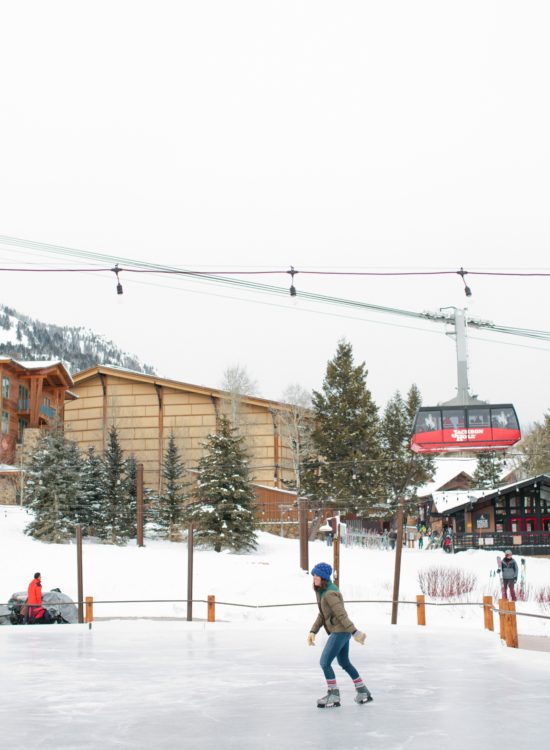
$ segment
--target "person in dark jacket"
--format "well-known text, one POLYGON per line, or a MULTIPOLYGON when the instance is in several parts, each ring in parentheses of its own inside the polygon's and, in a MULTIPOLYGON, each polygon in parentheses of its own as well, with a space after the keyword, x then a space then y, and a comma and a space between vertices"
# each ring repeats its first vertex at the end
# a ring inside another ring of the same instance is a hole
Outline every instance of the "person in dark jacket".
POLYGON ((320 664, 327 682, 327 695, 317 701, 317 706, 321 708, 340 707, 340 695, 332 663, 336 657, 339 665, 350 675, 356 689, 355 701, 360 704, 370 702, 373 698, 356 669, 349 660, 349 645, 352 637, 363 646, 366 637, 364 633, 358 630, 349 618, 346 612, 342 595, 337 587, 331 582, 332 568, 328 563, 319 563, 312 570, 313 584, 319 609, 319 613, 307 637, 308 645, 315 646, 315 636, 323 625, 329 637, 321 655, 320 664))
POLYGON ((513 559, 511 550, 505 550, 505 556, 501 563, 501 567, 499 571, 502 576, 502 595, 504 599, 508 599, 507 592, 509 590, 512 601, 516 601, 515 585, 518 577, 518 567, 516 561, 513 559))

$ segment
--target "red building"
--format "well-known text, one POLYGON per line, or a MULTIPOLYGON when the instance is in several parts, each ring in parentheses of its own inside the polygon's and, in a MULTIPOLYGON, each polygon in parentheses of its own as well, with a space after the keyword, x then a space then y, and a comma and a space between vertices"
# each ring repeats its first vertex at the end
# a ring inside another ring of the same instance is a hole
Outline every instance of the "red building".
MULTIPOLYGON (((58 361, 20 361, 10 358, 0 358, 0 465, 4 465, 4 473, 0 478, 0 486, 3 482, 2 478, 7 472, 7 467, 19 465, 18 446, 23 444, 29 433, 36 436, 41 429, 63 420, 65 402, 76 398, 69 390, 73 382, 64 365, 58 361)), ((7 502, 14 495, 9 482, 10 487, 0 487, 0 502, 7 502)))

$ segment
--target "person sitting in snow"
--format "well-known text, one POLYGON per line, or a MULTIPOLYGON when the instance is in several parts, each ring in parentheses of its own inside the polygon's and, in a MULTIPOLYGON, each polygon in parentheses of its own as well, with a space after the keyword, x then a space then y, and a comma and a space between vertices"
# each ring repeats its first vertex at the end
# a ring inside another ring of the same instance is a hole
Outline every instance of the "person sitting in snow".
POLYGON ((357 629, 347 615, 342 595, 337 587, 331 582, 332 568, 328 563, 321 562, 315 565, 311 572, 319 613, 307 637, 308 645, 315 646, 315 636, 323 625, 329 637, 321 655, 320 664, 326 678, 328 690, 327 695, 317 701, 317 706, 321 708, 340 707, 340 695, 334 671, 331 665, 335 657, 340 666, 350 675, 356 689, 355 701, 360 704, 370 702, 373 698, 356 669, 349 660, 349 644, 352 637, 363 646, 366 635, 357 629))

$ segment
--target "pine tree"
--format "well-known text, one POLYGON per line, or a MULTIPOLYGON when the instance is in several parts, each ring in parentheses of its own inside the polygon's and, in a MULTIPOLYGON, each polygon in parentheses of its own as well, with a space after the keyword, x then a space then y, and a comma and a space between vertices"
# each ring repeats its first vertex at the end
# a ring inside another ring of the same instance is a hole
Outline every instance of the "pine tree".
POLYGON ((421 404, 421 397, 417 386, 413 384, 408 392, 406 402, 402 397, 398 390, 387 404, 381 423, 382 447, 384 460, 383 471, 383 479, 387 501, 387 509, 390 514, 394 514, 400 497, 404 497, 407 504, 413 504, 416 499, 416 490, 431 480, 435 471, 434 460, 429 456, 419 456, 411 451, 410 442, 415 415, 421 404))
POLYGON ((248 460, 242 445, 243 439, 237 436, 228 419, 220 418, 218 428, 218 432, 209 436, 204 443, 206 453, 199 462, 199 474, 196 493, 196 500, 188 506, 186 514, 187 520, 195 525, 197 542, 213 547, 218 553, 224 548, 238 551, 248 551, 256 548, 255 495, 254 489, 249 479, 248 460))
POLYGON ((125 472, 125 464, 116 426, 114 425, 110 428, 107 448, 104 455, 105 475, 105 500, 104 513, 103 536, 114 544, 124 544, 129 538, 127 516, 128 497, 125 472))
POLYGON ((364 363, 354 366, 351 343, 340 341, 334 358, 328 362, 321 392, 313 392, 313 406, 316 425, 312 437, 315 449, 321 458, 317 460, 312 457, 305 462, 302 480, 303 489, 313 499, 324 503, 331 501, 342 511, 365 512, 376 502, 381 499, 380 475, 378 461, 380 457, 380 440, 378 410, 366 385, 367 370, 364 363))
POLYGON ((135 456, 131 455, 126 460, 124 464, 124 471, 125 477, 123 481, 126 498, 125 512, 123 515, 124 528, 128 538, 137 539, 137 462, 135 456))
POLYGON ((33 537, 50 542, 61 543, 73 538, 78 520, 77 515, 80 502, 80 486, 82 470, 81 456, 75 443, 65 439, 62 429, 58 427, 44 435, 38 443, 27 468, 25 493, 28 506, 33 512, 34 518, 25 531, 33 537))
POLYGON ((473 477, 475 483, 474 487, 482 489, 494 488, 503 483, 500 480, 506 464, 504 457, 493 451, 488 453, 482 453, 478 455, 476 468, 473 477))
POLYGON ((156 517, 155 524, 163 536, 173 541, 181 540, 181 532, 185 517, 186 484, 183 479, 185 472, 185 468, 173 434, 171 434, 168 443, 164 458, 164 463, 162 468, 163 490, 156 502, 156 517))
POLYGON ((97 454, 94 447, 88 447, 83 464, 80 486, 80 504, 78 512, 78 521, 87 535, 105 538, 104 530, 105 494, 106 475, 104 463, 102 457, 97 454))

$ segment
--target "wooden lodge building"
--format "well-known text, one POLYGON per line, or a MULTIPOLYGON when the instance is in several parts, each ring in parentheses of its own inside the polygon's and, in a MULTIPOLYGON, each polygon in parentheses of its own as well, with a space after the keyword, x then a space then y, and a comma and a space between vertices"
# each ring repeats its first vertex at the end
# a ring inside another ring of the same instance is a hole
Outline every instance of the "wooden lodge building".
POLYGON ((454 535, 454 550, 459 551, 471 548, 495 548, 501 550, 509 548, 517 555, 550 555, 550 475, 543 474, 499 487, 493 490, 467 490, 462 493, 462 497, 456 496, 454 505, 446 509, 446 514, 452 524, 454 535))
POLYGON ((238 421, 250 458, 250 473, 254 482, 268 488, 283 488, 283 481, 294 479, 292 456, 281 414, 289 410, 288 405, 256 397, 243 396, 236 401, 227 392, 141 373, 113 366, 97 366, 75 374, 72 390, 78 398, 65 407, 65 431, 68 438, 75 441, 83 452, 91 445, 101 452, 105 447, 110 427, 116 424, 122 450, 144 465, 144 485, 155 490, 161 490, 162 476, 161 469, 170 434, 174 435, 176 443, 187 469, 195 470, 204 452, 202 442, 215 430, 218 417, 238 412, 238 421))
POLYGON ((73 382, 64 365, 59 361, 21 361, 10 358, 0 358, 0 467, 0 502, 15 503, 15 494, 19 481, 23 456, 33 449, 41 429, 63 419, 66 404, 75 398, 70 389, 73 382))

